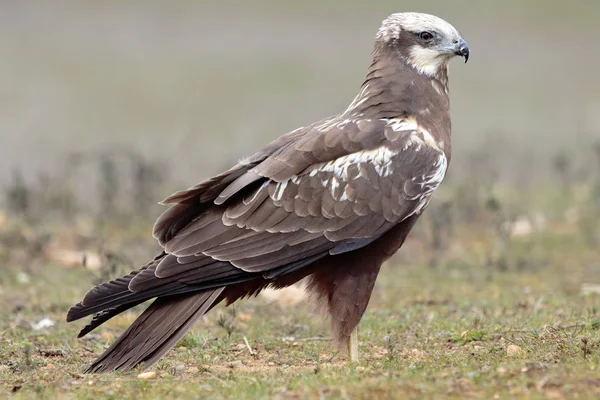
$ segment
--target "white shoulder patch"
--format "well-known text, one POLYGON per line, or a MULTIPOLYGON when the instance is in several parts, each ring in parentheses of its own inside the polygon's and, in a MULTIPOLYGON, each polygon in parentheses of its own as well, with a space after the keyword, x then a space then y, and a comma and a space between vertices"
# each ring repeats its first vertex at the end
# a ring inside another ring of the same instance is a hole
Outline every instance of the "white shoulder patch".
POLYGON ((447 169, 447 159, 444 153, 441 152, 437 160, 432 166, 437 167, 434 173, 425 177, 424 183, 427 190, 427 194, 431 193, 438 188, 441 183, 445 177, 447 169))
POLYGON ((407 217, 421 213, 428 204, 433 193, 439 186, 443 180, 445 176, 447 168, 447 159, 444 153, 440 152, 438 159, 432 164, 435 168, 431 173, 424 175, 411 178, 412 183, 417 185, 423 190, 417 195, 408 199, 412 200, 416 200, 418 203, 411 213, 407 215, 407 217))
POLYGON ((411 118, 394 118, 387 120, 387 125, 393 130, 397 132, 400 131, 415 130, 419 128, 417 121, 411 118))
MULTIPOLYGON (((346 183, 361 176, 367 177, 367 167, 373 168, 378 175, 383 178, 391 175, 394 171, 392 165, 393 157, 399 153, 390 149, 386 146, 381 146, 375 149, 362 151, 343 156, 321 165, 308 173, 307 178, 314 178, 321 172, 327 172, 326 177, 321 181, 321 185, 328 190, 335 199, 342 201, 348 199, 348 195, 345 190, 346 183), (345 187, 343 191, 338 190, 341 186, 345 187), (352 165, 356 167, 351 169, 352 165)), ((277 183, 271 197, 274 201, 278 201, 282 200, 284 193, 290 182, 294 184, 299 184, 306 176, 294 176, 289 179, 277 183)))
POLYGON ((333 172, 339 179, 347 180, 352 177, 348 177, 348 170, 351 165, 357 165, 359 172, 362 164, 372 164, 379 175, 383 177, 390 175, 392 172, 391 163, 392 159, 397 153, 386 146, 382 146, 375 149, 358 152, 350 154, 329 162, 319 169, 323 171, 333 172))

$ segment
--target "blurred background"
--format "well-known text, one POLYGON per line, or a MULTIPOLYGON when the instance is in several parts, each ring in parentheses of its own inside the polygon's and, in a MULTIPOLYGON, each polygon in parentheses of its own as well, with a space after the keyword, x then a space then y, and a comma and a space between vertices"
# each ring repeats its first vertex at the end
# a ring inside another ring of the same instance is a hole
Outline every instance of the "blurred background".
MULTIPOLYGON (((61 258, 68 248, 79 251, 97 251, 100 265, 108 252, 124 251, 129 258, 135 255, 131 230, 140 229, 140 256, 133 265, 148 258, 151 224, 162 208, 155 203, 177 189, 187 187, 222 170, 287 131, 345 109, 358 90, 369 64, 372 41, 382 19, 396 11, 431 12, 455 24, 471 47, 472 55, 468 65, 457 61, 451 64, 451 94, 453 121, 453 162, 448 177, 417 231, 422 255, 436 263, 456 247, 450 238, 458 230, 475 237, 487 232, 494 239, 474 264, 488 258, 511 265, 517 263, 506 249, 512 237, 564 225, 591 247, 599 244, 598 219, 600 212, 600 81, 597 77, 600 4, 596 1, 404 1, 182 1, 26 1, 0 3, 0 176, 4 258, 20 249, 15 243, 28 243, 22 257, 29 260, 35 250, 44 254, 58 240, 61 258), (114 226, 129 228, 121 237, 114 226)), ((87 253, 74 253, 77 262, 87 253)))
MULTIPOLYGON (((470 179, 470 155, 493 147, 484 165, 507 179, 539 179, 552 177, 547 164, 558 152, 589 167, 591 142, 600 136, 600 82, 593 71, 600 63, 600 52, 596 51, 600 5, 594 1, 428 1, 380 1, 374 2, 318 1, 101 1, 90 2, 33 0, 2 3, 0 15, 0 139, 0 182, 9 182, 17 169, 29 181, 42 172, 50 174, 60 169, 66 158, 78 152, 84 157, 119 148, 165 166, 172 178, 189 185, 220 170, 284 132, 345 109, 358 90, 369 63, 373 37, 382 19, 392 12, 412 10, 435 13, 458 27, 472 49, 472 59, 466 66, 456 61, 451 67, 451 82, 455 153, 452 177, 470 179)), ((75 171, 79 180, 91 183, 87 172, 75 171)))

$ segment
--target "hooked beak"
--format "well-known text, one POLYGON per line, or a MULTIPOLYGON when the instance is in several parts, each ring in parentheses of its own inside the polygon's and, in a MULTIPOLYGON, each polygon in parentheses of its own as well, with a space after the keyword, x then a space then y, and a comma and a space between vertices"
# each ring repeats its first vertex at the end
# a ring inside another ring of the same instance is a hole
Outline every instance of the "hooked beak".
POLYGON ((464 57, 466 63, 468 60, 470 52, 467 44, 463 39, 459 39, 461 40, 455 45, 455 54, 459 56, 464 57))

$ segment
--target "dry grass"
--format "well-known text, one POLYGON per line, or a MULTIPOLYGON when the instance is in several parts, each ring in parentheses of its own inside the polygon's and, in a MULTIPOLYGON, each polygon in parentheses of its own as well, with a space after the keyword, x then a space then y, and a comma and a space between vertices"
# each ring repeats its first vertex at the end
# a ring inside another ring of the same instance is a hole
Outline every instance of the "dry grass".
MULTIPOLYGON (((282 308, 277 301, 267 304, 260 298, 238 303, 235 308, 214 310, 145 376, 138 377, 139 371, 98 376, 83 375, 81 371, 131 322, 137 313, 122 314, 81 341, 74 338, 82 323, 64 324, 65 312, 93 282, 132 267, 120 258, 102 256, 105 263, 101 270, 67 267, 49 262, 46 250, 64 244, 94 247, 94 229, 87 239, 75 230, 46 228, 55 234, 43 243, 43 229, 36 231, 26 222, 5 219, 2 232, 3 264, 0 279, 0 307, 4 310, 0 318, 0 379, 3 394, 17 398, 225 398, 363 398, 367 399, 468 397, 477 398, 594 398, 600 395, 600 309, 598 253, 578 223, 548 222, 542 232, 506 236, 497 208, 482 205, 477 224, 456 226, 440 223, 439 210, 434 209, 398 257, 384 269, 360 329, 362 361, 357 365, 347 364, 345 355, 333 349, 328 338, 328 324, 313 314, 309 305, 282 308), (430 227, 454 232, 431 241, 430 227), (8 247, 8 239, 20 236, 22 240, 8 247), (42 329, 40 322, 46 319, 55 324, 42 329)), ((142 239, 149 222, 133 223, 129 230, 104 221, 101 228, 112 233, 112 240, 98 240, 104 248, 119 249, 125 243, 136 244, 123 252, 137 258, 155 251, 142 239)))

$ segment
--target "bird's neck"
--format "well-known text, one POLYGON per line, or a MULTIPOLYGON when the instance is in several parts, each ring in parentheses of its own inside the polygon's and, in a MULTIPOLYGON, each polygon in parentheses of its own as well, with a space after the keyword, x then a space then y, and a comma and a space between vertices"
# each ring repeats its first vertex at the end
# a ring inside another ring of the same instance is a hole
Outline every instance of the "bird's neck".
POLYGON ((345 113, 348 117, 353 116, 364 118, 396 118, 409 117, 416 118, 420 124, 434 135, 438 136, 440 141, 450 142, 450 118, 448 88, 448 73, 445 64, 436 74, 429 74, 421 73, 406 60, 393 53, 380 51, 376 48, 373 55, 373 60, 365 80, 358 94, 345 113))

